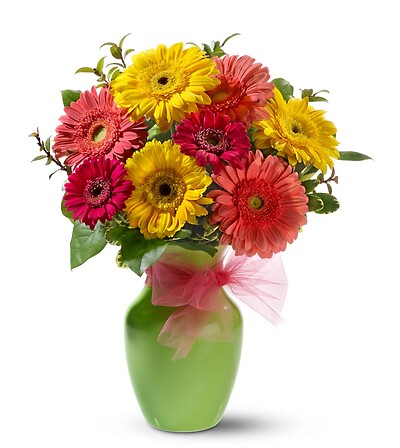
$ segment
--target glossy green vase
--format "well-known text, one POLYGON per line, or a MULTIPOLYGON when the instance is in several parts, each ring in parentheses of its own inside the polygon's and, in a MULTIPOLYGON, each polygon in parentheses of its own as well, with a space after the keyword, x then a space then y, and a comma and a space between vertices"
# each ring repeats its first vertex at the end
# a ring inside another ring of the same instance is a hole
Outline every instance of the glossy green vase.
MULTIPOLYGON (((162 430, 178 432, 190 432, 208 429, 218 424, 222 417, 233 388, 239 364, 242 344, 242 317, 238 309, 224 292, 223 299, 232 310, 232 341, 210 341, 197 339, 188 355, 184 358, 173 360, 175 349, 159 344, 157 338, 168 317, 174 312, 175 308, 155 306, 151 303, 152 288, 145 286, 137 298, 127 311, 125 322, 125 343, 128 368, 133 388, 144 417, 151 426, 162 430)), ((212 259, 207 254, 196 251, 186 251, 190 259, 199 265, 212 259)))

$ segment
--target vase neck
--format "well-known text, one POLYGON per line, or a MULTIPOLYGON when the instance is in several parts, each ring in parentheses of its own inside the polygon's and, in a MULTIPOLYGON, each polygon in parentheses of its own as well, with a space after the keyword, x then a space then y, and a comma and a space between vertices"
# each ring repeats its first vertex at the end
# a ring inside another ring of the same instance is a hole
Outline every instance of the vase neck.
POLYGON ((181 263, 191 265, 197 267, 207 266, 212 267, 219 262, 229 248, 228 246, 217 246, 217 251, 214 256, 210 255, 209 253, 202 250, 189 250, 179 246, 175 245, 169 245, 166 249, 163 255, 159 259, 161 262, 169 258, 170 259, 171 255, 176 256, 176 260, 181 263))

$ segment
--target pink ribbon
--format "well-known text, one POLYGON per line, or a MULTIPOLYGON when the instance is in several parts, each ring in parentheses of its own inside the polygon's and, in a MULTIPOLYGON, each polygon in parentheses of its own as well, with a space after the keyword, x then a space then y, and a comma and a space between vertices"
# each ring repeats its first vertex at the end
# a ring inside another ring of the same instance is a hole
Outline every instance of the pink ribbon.
POLYGON ((232 253, 224 256, 214 266, 208 265, 199 267, 182 262, 177 255, 167 254, 146 271, 148 277, 145 284, 152 287, 152 303, 157 306, 177 307, 165 323, 158 337, 159 343, 176 349, 173 360, 187 356, 197 338, 209 340, 232 340, 232 308, 222 294, 222 288, 251 307, 274 325, 281 323, 282 319, 279 314, 283 307, 287 289, 287 280, 280 256, 276 255, 266 260, 258 257, 236 256, 232 253))

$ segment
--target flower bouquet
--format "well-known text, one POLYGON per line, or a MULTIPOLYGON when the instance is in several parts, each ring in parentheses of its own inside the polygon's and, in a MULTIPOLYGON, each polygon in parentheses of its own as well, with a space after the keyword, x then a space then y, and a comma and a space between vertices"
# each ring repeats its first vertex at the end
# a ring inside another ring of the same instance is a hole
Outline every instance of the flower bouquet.
POLYGON ((283 78, 270 79, 269 69, 251 57, 226 54, 223 48, 233 35, 221 42, 201 45, 177 43, 140 52, 123 48, 127 35, 118 43, 108 42, 101 47, 108 47, 112 60, 106 64, 106 56, 101 58, 95 67, 81 67, 76 73, 93 73, 98 81, 86 91, 62 90, 64 109, 53 143, 34 132, 40 151, 36 159, 58 166, 55 172, 64 172, 66 176, 61 212, 72 222, 71 268, 75 268, 102 251, 107 244, 119 246, 116 257, 118 266, 129 268, 139 276, 146 273, 146 285, 127 313, 125 329, 127 360, 132 383, 144 415, 152 426, 173 431, 191 431, 208 428, 218 423, 228 401, 239 363, 242 334, 242 317, 231 296, 242 300, 274 324, 279 324, 287 283, 279 253, 297 238, 299 231, 307 222, 307 213, 328 214, 338 210, 339 202, 332 194, 332 185, 338 182, 333 160, 363 160, 370 157, 354 152, 339 152, 335 125, 326 119, 324 111, 310 105, 325 100, 326 90, 301 89, 297 98, 293 86, 283 78))

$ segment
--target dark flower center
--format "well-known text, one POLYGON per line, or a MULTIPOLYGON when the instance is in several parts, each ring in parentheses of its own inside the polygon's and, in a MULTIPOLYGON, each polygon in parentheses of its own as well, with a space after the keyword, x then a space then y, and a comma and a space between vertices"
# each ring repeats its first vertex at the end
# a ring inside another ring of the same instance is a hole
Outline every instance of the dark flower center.
POLYGON ((161 196, 169 196, 171 193, 171 186, 168 184, 164 183, 159 186, 159 192, 161 196))
POLYGON ((111 185, 110 180, 103 177, 99 177, 88 181, 83 193, 84 195, 85 202, 89 207, 93 208, 97 208, 102 206, 107 203, 110 198, 112 193, 112 189, 111 185))
POLYGON ((157 82, 161 85, 166 85, 168 82, 168 78, 164 76, 163 76, 159 78, 157 82))
POLYGON ((229 141, 226 135, 222 130, 211 128, 206 128, 197 133, 195 137, 196 142, 199 148, 217 155, 220 155, 231 148, 229 141))
POLYGON ((148 178, 144 188, 144 191, 146 195, 146 201, 158 210, 166 211, 175 210, 180 206, 184 198, 186 191, 186 185, 182 179, 172 170, 162 170, 153 174, 148 178))

